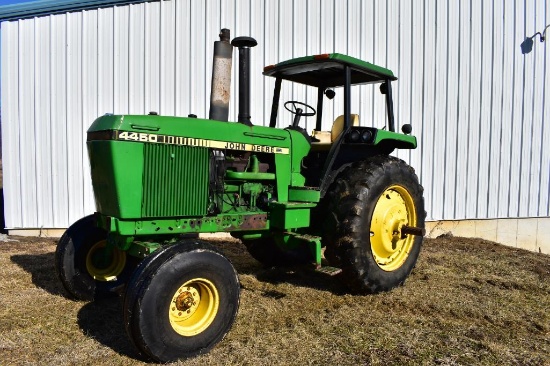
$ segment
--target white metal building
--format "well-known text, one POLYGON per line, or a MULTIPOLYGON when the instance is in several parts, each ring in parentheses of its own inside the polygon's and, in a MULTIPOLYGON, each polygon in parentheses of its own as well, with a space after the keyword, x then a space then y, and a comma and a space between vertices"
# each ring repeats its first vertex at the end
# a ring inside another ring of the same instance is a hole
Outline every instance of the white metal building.
MULTIPOLYGON (((537 35, 531 53, 522 53, 521 42, 550 24, 550 8, 545 0, 477 1, 442 0, 264 0, 167 0, 118 5, 111 1, 103 8, 60 8, 48 14, 1 22, 1 88, 5 226, 12 233, 63 228, 94 210, 85 141, 86 129, 96 117, 105 113, 140 114, 156 111, 163 115, 208 115, 213 42, 222 28, 230 28, 232 36, 254 36, 259 45, 252 49, 252 123, 268 124, 274 80, 262 77, 263 66, 306 54, 340 52, 390 68, 400 78, 394 85, 395 112, 397 124, 411 123, 420 148, 396 154, 415 167, 424 187, 431 236, 450 231, 456 235, 481 237, 550 254, 550 241, 542 230, 550 227, 550 124, 550 93, 545 92, 550 83, 548 42, 541 43, 537 35)), ((352 103, 352 113, 359 113, 362 121, 379 127, 385 124, 384 104, 374 86, 365 86, 352 103)), ((283 90, 282 98, 313 102, 317 96, 300 87, 283 90)), ((233 93, 230 120, 236 120, 237 93, 233 93)), ((287 126, 291 117, 281 111, 278 124, 287 126)), ((327 130, 336 114, 324 113, 327 130)), ((307 130, 313 129, 314 119, 310 119, 307 130)), ((7 18, 0 7, 0 19, 7 18)))

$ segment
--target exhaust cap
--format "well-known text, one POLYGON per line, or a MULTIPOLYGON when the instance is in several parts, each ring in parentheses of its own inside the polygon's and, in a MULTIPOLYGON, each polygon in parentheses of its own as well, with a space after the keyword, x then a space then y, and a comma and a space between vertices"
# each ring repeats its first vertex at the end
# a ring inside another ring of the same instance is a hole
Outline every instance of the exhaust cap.
POLYGON ((250 37, 236 37, 231 41, 231 45, 235 47, 241 48, 242 47, 254 47, 257 45, 257 41, 254 38, 250 37))

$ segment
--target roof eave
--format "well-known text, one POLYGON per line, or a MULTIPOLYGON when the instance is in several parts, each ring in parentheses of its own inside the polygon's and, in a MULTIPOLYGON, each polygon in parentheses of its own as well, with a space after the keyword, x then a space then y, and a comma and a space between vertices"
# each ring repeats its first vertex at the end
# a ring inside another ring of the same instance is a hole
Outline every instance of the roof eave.
POLYGON ((102 8, 154 1, 156 0, 86 0, 82 1, 70 0, 59 0, 55 1, 47 0, 39 0, 23 3, 0 6, 0 22, 8 21, 12 21, 37 17, 70 12, 85 10, 102 8))

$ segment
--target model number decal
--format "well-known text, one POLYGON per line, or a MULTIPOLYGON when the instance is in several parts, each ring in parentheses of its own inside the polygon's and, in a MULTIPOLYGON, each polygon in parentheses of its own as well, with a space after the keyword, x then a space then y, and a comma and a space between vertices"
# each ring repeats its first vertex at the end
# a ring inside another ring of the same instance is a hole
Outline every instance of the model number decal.
POLYGON ((158 135, 152 134, 143 133, 129 132, 124 131, 124 132, 120 131, 118 135, 118 139, 122 140, 133 141, 146 142, 150 142, 157 143, 158 141, 158 135))
POLYGON ((236 150, 258 152, 280 154, 289 154, 289 149, 285 148, 262 145, 251 144, 231 142, 192 138, 178 136, 162 135, 147 133, 142 133, 123 131, 117 131, 114 139, 119 140, 152 143, 157 143, 174 145, 187 146, 203 147, 221 149, 236 150))

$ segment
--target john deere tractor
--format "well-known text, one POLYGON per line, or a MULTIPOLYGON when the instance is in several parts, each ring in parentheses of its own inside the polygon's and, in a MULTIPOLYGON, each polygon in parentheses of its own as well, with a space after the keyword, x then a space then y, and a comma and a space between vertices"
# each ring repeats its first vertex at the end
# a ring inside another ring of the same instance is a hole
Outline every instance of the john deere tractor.
POLYGON ((264 68, 264 75, 275 79, 270 121, 253 121, 250 115, 249 53, 257 42, 251 37, 238 37, 229 42, 229 31, 224 29, 215 45, 210 118, 161 116, 155 113, 147 115, 105 115, 95 120, 87 132, 87 143, 97 212, 74 223, 60 239, 56 253, 56 269, 65 288, 75 299, 90 300, 123 293, 124 324, 131 340, 144 357, 163 362, 190 357, 207 352, 223 338, 234 322, 239 306, 239 281, 234 267, 220 251, 198 238, 199 233, 226 232, 241 240, 255 259, 268 266, 303 265, 338 277, 355 293, 373 293, 389 290, 403 283, 415 265, 423 241, 425 213, 422 188, 413 169, 403 161, 389 155, 396 149, 415 149, 417 144, 410 125, 402 125, 402 134, 396 131, 392 101, 392 82, 397 79, 390 70, 346 55, 335 53, 296 58, 264 68), (382 128, 364 126, 352 111, 360 107, 352 104, 352 86, 378 82, 387 111, 385 121, 367 121, 382 128), (228 114, 232 51, 235 46, 239 50, 239 102, 238 121, 228 122, 228 114), (316 108, 301 101, 289 100, 280 105, 282 82, 304 84, 317 90, 316 108), (343 93, 342 115, 333 122, 331 130, 323 131, 323 105, 338 92, 343 93), (316 116, 313 133, 305 131, 304 117, 316 116), (277 120, 286 122, 287 128, 276 128, 277 120))

